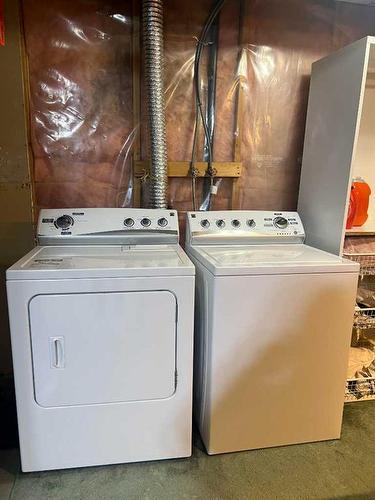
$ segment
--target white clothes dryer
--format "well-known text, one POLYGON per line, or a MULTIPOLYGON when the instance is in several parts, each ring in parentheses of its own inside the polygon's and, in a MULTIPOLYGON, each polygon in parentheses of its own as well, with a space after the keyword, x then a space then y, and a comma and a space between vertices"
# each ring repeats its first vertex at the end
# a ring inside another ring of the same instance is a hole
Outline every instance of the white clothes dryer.
POLYGON ((304 230, 298 214, 293 212, 222 211, 187 213, 187 252, 196 266, 195 399, 195 417, 207 450, 211 454, 331 439, 340 437, 348 356, 352 327, 358 275, 358 264, 304 245, 304 230))
POLYGON ((38 223, 38 246, 7 270, 7 287, 22 467, 22 471, 32 471, 181 457, 191 455, 191 434, 194 267, 178 244, 178 219, 176 211, 137 209, 84 209, 41 210, 38 223))

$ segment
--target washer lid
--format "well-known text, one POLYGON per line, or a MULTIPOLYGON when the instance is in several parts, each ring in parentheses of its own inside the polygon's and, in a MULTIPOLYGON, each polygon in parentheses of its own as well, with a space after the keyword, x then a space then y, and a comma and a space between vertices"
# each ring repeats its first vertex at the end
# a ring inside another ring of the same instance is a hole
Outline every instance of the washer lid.
POLYGON ((37 247, 7 270, 7 279, 46 279, 116 277, 166 276, 173 275, 194 275, 194 266, 180 247, 175 245, 115 246, 86 246, 55 246, 37 247))
POLYGON ((213 275, 242 275, 265 274, 310 273, 333 272, 357 272, 360 267, 354 262, 302 244, 282 244, 280 245, 263 245, 205 246, 189 247, 189 252, 207 268, 213 275))

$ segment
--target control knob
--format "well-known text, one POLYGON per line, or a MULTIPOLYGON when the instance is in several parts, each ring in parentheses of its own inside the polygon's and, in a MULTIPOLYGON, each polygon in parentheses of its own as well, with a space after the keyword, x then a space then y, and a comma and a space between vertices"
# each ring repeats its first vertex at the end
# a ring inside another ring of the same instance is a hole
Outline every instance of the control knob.
POLYGON ((143 227, 147 227, 151 225, 151 220, 148 218, 144 218, 141 220, 141 224, 143 227))
POLYGON ((71 227, 74 223, 74 219, 71 216, 67 215, 62 215, 56 219, 55 223, 54 223, 56 228, 61 229, 67 229, 71 227))
POLYGON ((203 228, 209 228, 210 224, 209 220, 207 219, 203 219, 200 223, 203 228))
POLYGON ((238 228, 240 225, 240 221, 238 219, 234 219, 233 221, 232 219, 232 226, 236 228, 238 228))
POLYGON ((250 219, 248 220, 247 221, 247 225, 252 228, 253 227, 257 226, 256 225, 256 223, 254 219, 250 219))
POLYGON ((225 221, 222 219, 220 219, 216 221, 216 225, 220 228, 224 228, 225 226, 225 221))
POLYGON ((282 229, 284 229, 288 226, 288 222, 286 218, 279 216, 280 217, 276 217, 273 222, 274 222, 275 227, 282 229))
POLYGON ((127 227, 132 227, 134 224, 134 220, 131 218, 126 218, 124 221, 124 225, 127 227))
POLYGON ((164 227, 167 226, 168 222, 169 221, 165 218, 163 217, 158 220, 158 224, 160 227, 164 227))

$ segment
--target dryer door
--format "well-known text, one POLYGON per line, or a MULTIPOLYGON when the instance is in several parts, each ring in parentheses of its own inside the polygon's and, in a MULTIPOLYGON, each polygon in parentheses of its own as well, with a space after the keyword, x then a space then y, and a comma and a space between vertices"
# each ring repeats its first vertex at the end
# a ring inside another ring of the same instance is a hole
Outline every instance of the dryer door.
POLYGON ((34 377, 35 399, 43 407, 148 400, 166 398, 175 392, 176 310, 176 298, 170 291, 133 291, 135 292, 86 293, 55 295, 38 295, 31 300, 29 308, 34 377))

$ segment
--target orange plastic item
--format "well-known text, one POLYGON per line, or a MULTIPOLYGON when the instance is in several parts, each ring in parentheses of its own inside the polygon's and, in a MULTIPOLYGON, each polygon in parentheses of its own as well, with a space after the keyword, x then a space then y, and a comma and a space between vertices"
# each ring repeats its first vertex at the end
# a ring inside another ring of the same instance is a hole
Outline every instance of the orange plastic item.
POLYGON ((350 195, 348 212, 346 225, 346 229, 350 229, 353 227, 353 223, 356 211, 356 202, 355 197, 353 191, 354 191, 354 187, 352 185, 350 195))
POLYGON ((352 189, 351 193, 354 195, 355 205, 355 210, 353 222, 353 226, 362 226, 366 221, 368 217, 368 213, 369 199, 371 194, 371 190, 368 184, 362 178, 358 177, 353 180, 352 189))

